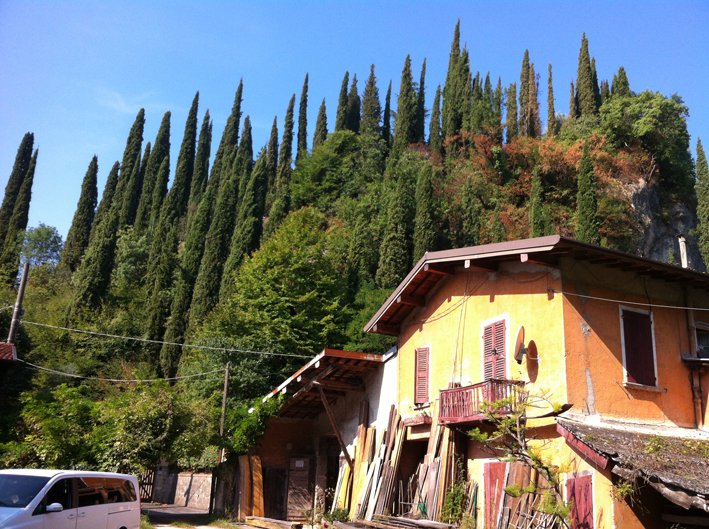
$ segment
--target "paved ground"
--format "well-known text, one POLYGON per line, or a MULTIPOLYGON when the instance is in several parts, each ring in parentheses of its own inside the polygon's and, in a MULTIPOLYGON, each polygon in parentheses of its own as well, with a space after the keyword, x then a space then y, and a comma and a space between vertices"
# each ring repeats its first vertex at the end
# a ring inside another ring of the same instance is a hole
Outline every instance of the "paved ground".
POLYGON ((157 504, 143 504, 143 513, 148 515, 149 519, 156 529, 165 528, 175 528, 169 524, 173 522, 180 522, 190 524, 195 529, 215 529, 215 526, 206 526, 209 520, 208 512, 192 508, 173 505, 157 504))

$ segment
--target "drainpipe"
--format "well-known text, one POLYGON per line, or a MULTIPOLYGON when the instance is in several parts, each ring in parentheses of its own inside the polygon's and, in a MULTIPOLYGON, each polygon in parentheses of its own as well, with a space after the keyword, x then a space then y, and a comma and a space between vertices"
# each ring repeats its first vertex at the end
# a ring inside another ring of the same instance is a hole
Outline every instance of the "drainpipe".
MULTIPOLYGON (((704 419, 702 411, 702 392, 700 374, 699 369, 690 369, 690 382, 694 407, 695 425, 698 429, 704 429, 704 419)), ((693 308, 687 287, 684 287, 684 296, 687 316, 688 338, 691 354, 696 357, 698 350, 698 345, 696 339, 696 327, 693 308)), ((678 237, 681 264, 682 268, 687 269, 688 265, 686 245, 686 238, 680 233, 678 237)))

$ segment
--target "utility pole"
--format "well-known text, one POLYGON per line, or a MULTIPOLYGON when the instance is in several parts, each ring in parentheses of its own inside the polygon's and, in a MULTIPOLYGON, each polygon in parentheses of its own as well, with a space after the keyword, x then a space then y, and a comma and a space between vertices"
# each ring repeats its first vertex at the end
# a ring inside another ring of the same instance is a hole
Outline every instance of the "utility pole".
MULTIPOLYGON (((7 342, 9 344, 14 344, 14 340, 20 317, 22 314, 22 304, 29 271, 29 264, 27 261, 24 265, 21 279, 14 308, 10 327, 8 335, 7 342)), ((13 345, 13 356, 16 360, 16 351, 13 345)))
MULTIPOLYGON (((230 364, 231 363, 227 362, 224 375, 224 379, 222 401, 220 424, 219 433, 221 439, 224 435, 224 427, 226 410, 229 379, 230 364)), ((219 462, 223 462, 225 459, 225 455, 226 449, 222 448, 220 451, 220 455, 219 462)))

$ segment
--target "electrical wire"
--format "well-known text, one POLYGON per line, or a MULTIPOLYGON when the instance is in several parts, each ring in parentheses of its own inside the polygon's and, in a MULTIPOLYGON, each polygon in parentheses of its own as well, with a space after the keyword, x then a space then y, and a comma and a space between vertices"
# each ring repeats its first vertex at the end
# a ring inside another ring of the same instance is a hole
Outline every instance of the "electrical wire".
POLYGON ((159 345, 164 345, 205 350, 220 351, 220 352, 264 355, 271 356, 282 356, 294 358, 301 358, 308 359, 312 358, 311 356, 294 354, 281 353, 266 351, 258 351, 243 349, 208 346, 204 345, 188 344, 155 340, 146 338, 132 337, 100 332, 65 327, 29 321, 22 319, 21 324, 33 325, 46 328, 95 336, 117 339, 134 341, 159 345))
POLYGON ((2 307, 1 306, 0 311, 4 311, 9 309, 14 308, 14 305, 7 305, 9 306, 2 307))
POLYGON ((623 304, 626 305, 633 305, 654 308, 700 311, 709 311, 709 308, 702 308, 682 306, 672 305, 655 304, 650 302, 637 302, 618 299, 599 297, 553 289, 549 287, 548 291, 557 294, 562 294, 562 295, 578 297, 600 301, 623 304))
POLYGON ((118 383, 123 382, 142 383, 146 383, 164 381, 169 381, 193 378, 224 372, 225 368, 194 374, 163 378, 143 379, 123 379, 107 378, 91 376, 86 376, 69 373, 56 370, 40 366, 18 358, 17 361, 27 365, 38 370, 68 377, 87 380, 94 380, 108 382, 114 382, 118 383))

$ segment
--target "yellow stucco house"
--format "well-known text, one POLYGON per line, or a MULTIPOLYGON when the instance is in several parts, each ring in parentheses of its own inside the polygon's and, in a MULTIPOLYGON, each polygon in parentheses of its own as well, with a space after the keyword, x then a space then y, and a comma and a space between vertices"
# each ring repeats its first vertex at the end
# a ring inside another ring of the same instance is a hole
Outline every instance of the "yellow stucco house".
POLYGON ((505 493, 504 485, 528 484, 529 477, 493 457, 463 434, 472 427, 486 426, 483 403, 507 397, 536 399, 537 407, 528 410, 527 431, 529 441, 560 474, 562 493, 573 502, 571 517, 574 528, 659 527, 709 523, 709 437, 707 433, 709 377, 709 276, 555 236, 426 253, 366 325, 365 331, 398 336, 397 407, 404 419, 432 412, 438 423, 453 430, 457 451, 465 460, 469 478, 480 484, 482 496, 475 514, 479 527, 494 527, 526 514, 520 500, 505 493))

